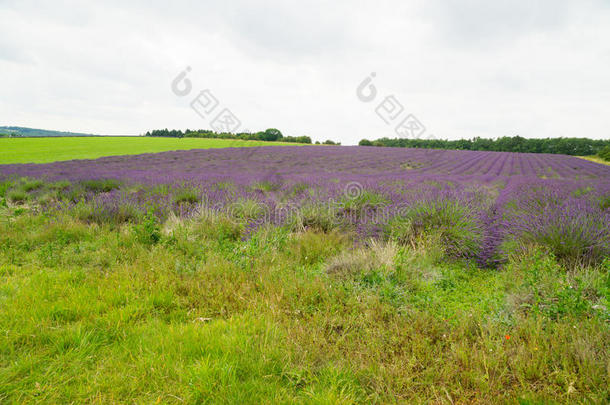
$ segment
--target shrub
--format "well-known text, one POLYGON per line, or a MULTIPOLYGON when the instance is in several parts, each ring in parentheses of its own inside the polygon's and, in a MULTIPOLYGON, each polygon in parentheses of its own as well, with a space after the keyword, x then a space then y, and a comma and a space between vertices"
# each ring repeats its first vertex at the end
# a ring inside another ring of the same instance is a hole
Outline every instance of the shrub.
POLYGON ((533 245, 537 245, 545 249, 559 260, 571 266, 582 264, 594 264, 600 262, 610 254, 610 231, 607 227, 608 215, 595 206, 586 201, 569 198, 558 204, 550 204, 538 210, 509 215, 505 220, 510 226, 510 232, 506 241, 516 241, 517 249, 524 250, 533 245))

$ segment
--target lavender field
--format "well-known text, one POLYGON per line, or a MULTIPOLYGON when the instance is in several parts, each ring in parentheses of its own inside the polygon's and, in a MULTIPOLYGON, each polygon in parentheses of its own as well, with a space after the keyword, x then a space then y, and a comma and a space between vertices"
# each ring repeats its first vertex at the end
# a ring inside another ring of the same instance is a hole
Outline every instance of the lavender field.
POLYGON ((39 164, 0 165, 0 402, 260 403, 608 403, 610 320, 610 166, 561 155, 335 146, 266 146, 262 147, 180 151, 39 164))
POLYGON ((98 215, 119 216, 127 210, 142 212, 152 209, 156 216, 164 220, 170 215, 187 216, 204 212, 222 212, 245 226, 247 234, 265 224, 342 229, 355 233, 359 239, 393 237, 405 241, 418 232, 438 232, 453 256, 473 258, 483 265, 493 265, 506 259, 505 245, 542 243, 557 256, 582 261, 598 261, 610 253, 610 167, 571 157, 558 155, 356 147, 310 147, 294 146, 181 151, 40 164, 6 165, 0 167, 2 176, 42 179, 48 182, 69 181, 73 186, 92 181, 119 181, 107 189, 81 191, 82 199, 66 199, 67 191, 46 200, 46 208, 86 203, 98 215))

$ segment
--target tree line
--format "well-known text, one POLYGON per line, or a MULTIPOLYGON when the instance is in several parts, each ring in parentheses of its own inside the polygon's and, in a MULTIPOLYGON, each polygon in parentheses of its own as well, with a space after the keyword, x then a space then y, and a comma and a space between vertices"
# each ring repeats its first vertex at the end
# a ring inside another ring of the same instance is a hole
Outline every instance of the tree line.
POLYGON ((230 139, 264 141, 277 141, 295 143, 312 144, 312 139, 308 136, 284 136, 279 129, 270 128, 266 130, 253 133, 244 132, 240 133, 235 133, 217 132, 210 130, 187 130, 183 132, 180 130, 170 130, 166 129, 154 130, 146 132, 145 136, 154 137, 196 138, 230 139))
POLYGON ((418 148, 444 149, 513 152, 562 154, 580 156, 588 156, 597 154, 605 148, 610 146, 610 140, 597 140, 586 138, 552 138, 530 139, 519 136, 512 137, 501 137, 497 139, 480 138, 453 140, 431 139, 382 138, 374 141, 363 139, 358 144, 362 146, 376 146, 418 148))

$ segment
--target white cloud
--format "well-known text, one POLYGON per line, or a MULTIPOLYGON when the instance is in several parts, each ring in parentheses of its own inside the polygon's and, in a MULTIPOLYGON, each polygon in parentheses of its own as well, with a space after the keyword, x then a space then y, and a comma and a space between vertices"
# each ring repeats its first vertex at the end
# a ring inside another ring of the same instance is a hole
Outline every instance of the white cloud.
POLYGON ((362 138, 393 137, 395 132, 374 114, 375 103, 365 104, 356 98, 356 87, 371 71, 377 73, 374 83, 381 97, 392 94, 438 138, 516 135, 532 137, 573 136, 608 138, 610 97, 610 76, 606 73, 610 60, 610 9, 602 1, 423 1, 292 1, 168 2, 154 1, 60 2, 0 1, 0 124, 111 134, 138 134, 154 128, 205 128, 210 126, 189 108, 189 102, 199 90, 208 88, 239 117, 245 127, 253 130, 276 127, 291 135, 307 134, 318 140, 330 138, 349 144, 362 138), (170 82, 187 66, 193 67, 189 77, 194 87, 192 95, 181 99, 171 92, 170 82))

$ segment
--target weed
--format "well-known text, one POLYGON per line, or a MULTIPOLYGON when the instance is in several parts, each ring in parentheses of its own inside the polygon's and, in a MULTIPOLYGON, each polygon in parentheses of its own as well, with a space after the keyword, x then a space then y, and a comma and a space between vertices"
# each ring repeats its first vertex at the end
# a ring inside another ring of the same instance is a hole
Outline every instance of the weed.
POLYGON ((142 219, 140 223, 134 226, 134 230, 137 238, 141 243, 150 245, 159 242, 161 235, 161 228, 158 220, 152 211, 150 209, 142 219))

